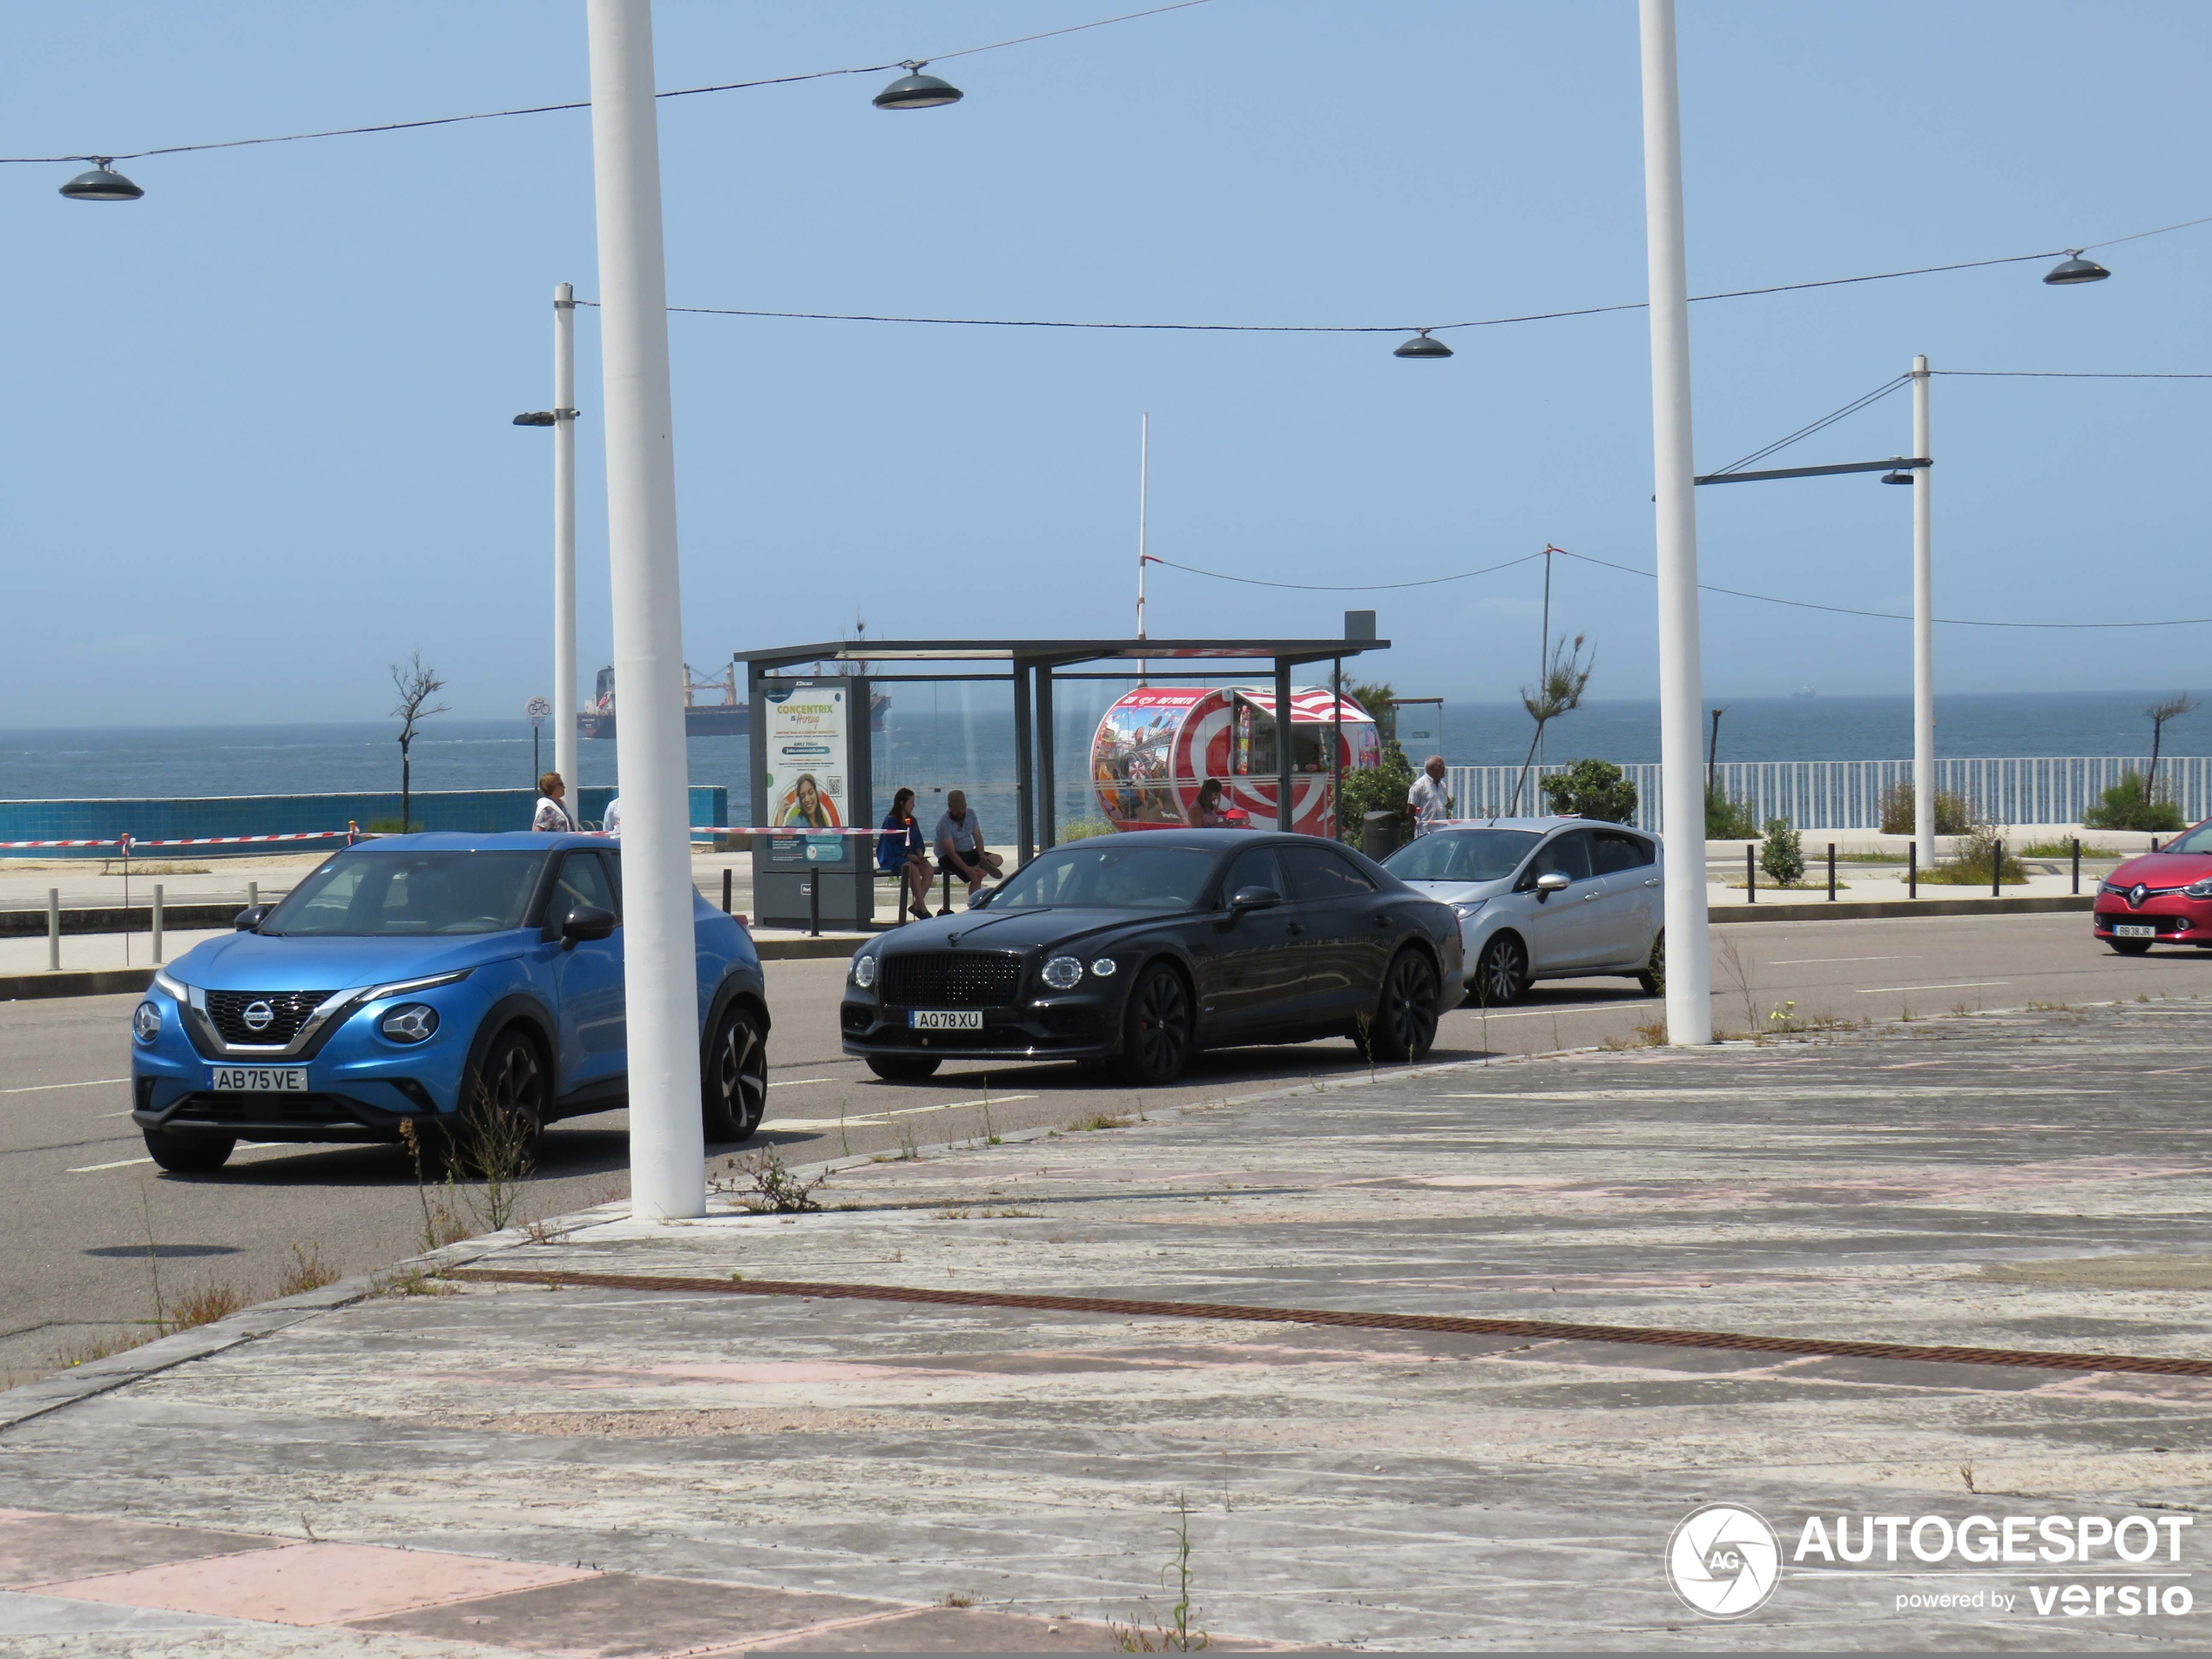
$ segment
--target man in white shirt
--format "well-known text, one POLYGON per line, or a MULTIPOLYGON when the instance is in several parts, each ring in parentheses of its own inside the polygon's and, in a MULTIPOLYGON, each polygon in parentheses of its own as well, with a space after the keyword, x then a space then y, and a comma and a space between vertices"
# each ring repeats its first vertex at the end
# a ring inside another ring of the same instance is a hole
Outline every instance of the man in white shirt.
POLYGON ((1447 770, 1441 756, 1432 755, 1426 759, 1421 774, 1416 777, 1409 790, 1407 803, 1414 819, 1415 835, 1424 834, 1450 818, 1451 802, 1443 786, 1447 770))
POLYGON ((968 810, 963 791, 953 790, 947 795, 947 810, 938 821, 932 839, 942 868, 961 879, 968 885, 971 904, 981 883, 1000 875, 1003 860, 988 850, 978 817, 968 810))
POLYGON ((602 824, 603 833, 611 838, 619 839, 621 835, 621 810, 620 797, 617 796, 610 799, 604 811, 602 824))

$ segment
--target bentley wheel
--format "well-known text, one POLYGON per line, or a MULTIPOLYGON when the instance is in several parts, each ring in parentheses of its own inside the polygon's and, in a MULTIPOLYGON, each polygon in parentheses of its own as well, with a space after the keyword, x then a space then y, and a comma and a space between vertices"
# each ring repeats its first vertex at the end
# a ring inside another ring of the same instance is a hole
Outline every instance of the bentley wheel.
POLYGON ((870 1056, 866 1062, 878 1078, 894 1082, 920 1082, 934 1075, 941 1062, 941 1057, 934 1055, 894 1056, 870 1056))
POLYGON ((184 1133, 146 1127, 142 1132, 148 1152, 160 1169, 172 1173, 207 1173, 221 1169, 235 1148, 235 1136, 184 1133))
POLYGON ((702 1129, 708 1143, 727 1143, 745 1141, 758 1129, 765 1113, 767 1064, 765 1042, 758 1017, 740 1004, 732 1003, 718 1018, 702 1059, 702 1129))
POLYGON ((1656 936, 1645 967, 1635 975, 1642 990, 1649 995, 1662 995, 1665 990, 1665 948, 1664 933, 1662 928, 1656 936))
POLYGON ((1529 980, 1527 948, 1517 935, 1501 933, 1493 937, 1479 958, 1471 999, 1480 1006, 1504 1006, 1517 1001, 1525 994, 1529 980))
POLYGON ((1191 1052, 1194 1023, 1190 997, 1180 975, 1164 964, 1156 963, 1143 972, 1131 991, 1125 1013, 1120 1069, 1126 1081, 1142 1086, 1159 1086, 1170 1082, 1184 1070, 1191 1052))
POLYGON ((1439 1022, 1436 1005, 1440 989, 1435 968, 1417 948, 1400 951, 1386 973, 1377 1013, 1367 1035, 1372 1057, 1391 1062, 1413 1062, 1423 1058, 1432 1048, 1439 1022))
POLYGON ((455 1129, 456 1149, 463 1163, 475 1171, 504 1178, 524 1174, 533 1167, 541 1145, 549 1103, 548 1077, 536 1042, 518 1027, 510 1027, 495 1038, 466 1088, 455 1129))

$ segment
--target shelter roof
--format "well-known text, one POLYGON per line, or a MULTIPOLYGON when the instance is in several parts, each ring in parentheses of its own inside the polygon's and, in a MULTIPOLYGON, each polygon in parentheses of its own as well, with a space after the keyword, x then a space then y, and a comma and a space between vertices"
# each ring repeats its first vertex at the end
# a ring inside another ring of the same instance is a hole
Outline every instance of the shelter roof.
POLYGON ((736 651, 733 657, 762 671, 813 662, 870 662, 1004 661, 1061 665, 1105 660, 1183 660, 1267 659, 1291 665, 1343 658, 1389 648, 1389 640, 1287 638, 1233 639, 1000 639, 970 640, 842 640, 736 651))

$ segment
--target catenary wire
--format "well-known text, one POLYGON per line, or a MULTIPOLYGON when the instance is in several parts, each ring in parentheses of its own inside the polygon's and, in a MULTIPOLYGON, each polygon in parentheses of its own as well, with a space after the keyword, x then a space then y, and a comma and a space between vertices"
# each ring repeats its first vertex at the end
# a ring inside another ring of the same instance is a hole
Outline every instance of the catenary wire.
MULTIPOLYGON (((1244 585, 1315 591, 1376 591, 1434 585, 1471 579, 1554 554, 1653 580, 1655 572, 1557 547, 1549 547, 1542 551, 1467 572, 1405 583, 1307 584, 1249 577, 1192 566, 1152 556, 1152 562, 1190 573, 1244 585)), ((1946 625, 2048 630, 2169 627, 2212 624, 2212 617, 2114 622, 2032 622, 1939 617, 1934 619, 1946 625)), ((1912 622, 1911 614, 1888 612, 1785 598, 1701 582, 1701 590, 1792 608, 1885 620, 1912 622)))
POLYGON ((1799 429, 1718 469, 1716 475, 1731 473, 1772 455, 1885 398, 1909 382, 1911 374, 1900 374, 1881 386, 1799 429))
MULTIPOLYGON (((44 165, 99 159, 114 161, 403 131, 590 108, 588 99, 434 118, 246 138, 165 146, 134 152, 115 152, 98 158, 88 153, 35 157, 0 157, 0 165, 44 165)), ((1170 3, 1058 29, 934 55, 929 58, 887 62, 661 91, 655 98, 668 99, 889 71, 915 63, 934 62, 986 52, 1207 3, 1209 0, 1175 0, 1170 3)))
POLYGON ((1986 371, 1945 369, 1929 371, 1932 374, 1971 377, 2085 378, 2098 379, 2195 380, 2212 380, 2212 373, 2188 372, 2019 371, 1986 371))

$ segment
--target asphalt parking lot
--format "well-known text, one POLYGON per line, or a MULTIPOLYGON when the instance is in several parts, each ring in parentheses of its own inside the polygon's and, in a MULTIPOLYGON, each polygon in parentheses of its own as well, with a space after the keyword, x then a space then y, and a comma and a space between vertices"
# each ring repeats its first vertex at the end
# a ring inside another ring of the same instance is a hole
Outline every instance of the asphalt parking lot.
MULTIPOLYGON (((51 1371, 65 1353, 153 1317, 156 1277, 165 1301, 198 1289, 233 1287, 250 1300, 272 1292, 296 1251, 314 1252, 339 1273, 367 1271, 415 1252, 424 1221, 411 1166, 396 1148, 245 1147, 213 1177, 162 1176, 147 1160, 128 1116, 126 1022, 134 997, 0 1003, 0 1185, 12 1224, 0 1282, 0 1384, 51 1371)), ((1792 1022, 1937 1018, 1956 1011, 2199 995, 2212 988, 2212 962, 2175 952, 2117 958, 2089 939, 2087 916, 2067 914, 1730 925, 1714 928, 1716 1025, 1737 1033, 1792 1022)), ((843 962, 769 963, 773 1032, 770 1118, 752 1145, 774 1144, 790 1162, 878 1154, 1031 1127, 1071 1128, 1092 1118, 1133 1116, 1153 1105, 1249 1095, 1364 1066, 1347 1042, 1337 1040, 1201 1056, 1177 1088, 1139 1093, 1075 1066, 948 1066, 922 1085, 889 1085, 839 1054, 836 1020, 843 962)), ((1476 1061, 1642 1041, 1661 1007, 1626 979, 1539 986, 1522 1006, 1447 1015, 1432 1061, 1476 1061)), ((522 1199, 521 1219, 561 1214, 625 1193, 625 1117, 614 1112, 558 1125, 522 1199)))

